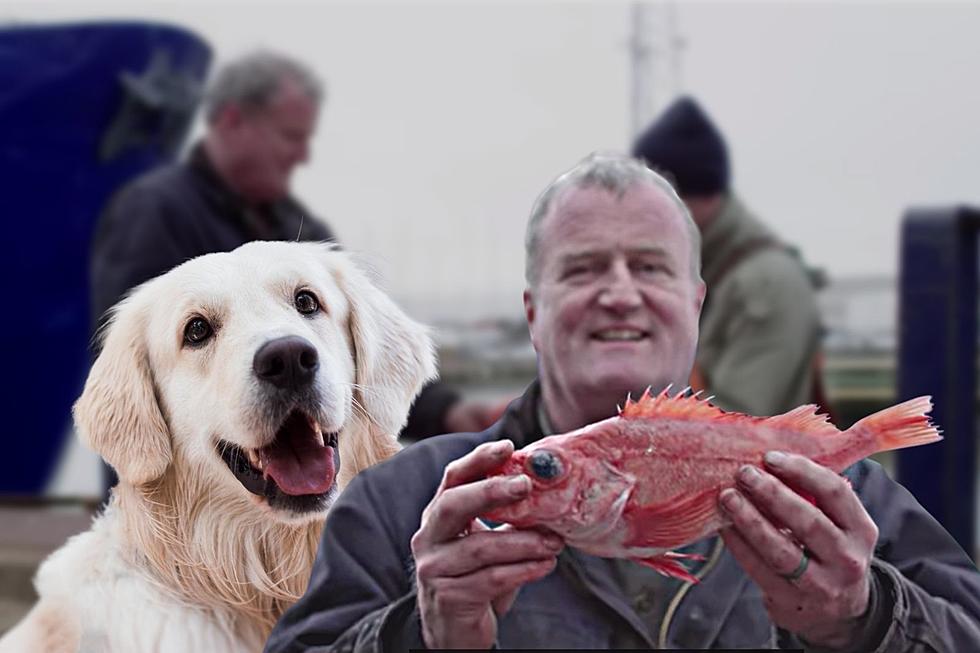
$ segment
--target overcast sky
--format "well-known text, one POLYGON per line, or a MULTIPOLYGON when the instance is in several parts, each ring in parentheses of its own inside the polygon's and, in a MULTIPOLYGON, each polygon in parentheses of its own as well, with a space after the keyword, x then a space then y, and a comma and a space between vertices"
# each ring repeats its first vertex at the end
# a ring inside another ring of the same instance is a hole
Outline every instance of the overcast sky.
MULTIPOLYGON (((29 20, 156 17, 187 26, 208 39, 220 60, 257 46, 277 48, 307 60, 327 82, 328 95, 312 163, 297 176, 297 195, 335 230, 348 247, 364 252, 378 267, 392 293, 424 319, 521 313, 524 223, 532 201, 549 180, 592 150, 627 148, 630 129, 630 5, 626 3, 398 3, 394 4, 180 3, 134 10, 132 6, 48 2, 0 5, 0 17, 29 20)), ((735 188, 756 212, 832 276, 895 275, 900 215, 910 206, 980 202, 980 3, 701 3, 676 4, 676 27, 684 45, 679 60, 680 77, 657 89, 666 95, 681 90, 698 97, 726 134, 732 152, 735 188)))

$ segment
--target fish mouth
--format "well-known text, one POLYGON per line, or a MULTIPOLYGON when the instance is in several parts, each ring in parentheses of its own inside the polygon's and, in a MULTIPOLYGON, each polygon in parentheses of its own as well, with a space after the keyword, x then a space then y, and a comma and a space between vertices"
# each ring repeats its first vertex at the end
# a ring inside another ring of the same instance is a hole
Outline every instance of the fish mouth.
POLYGON ((325 509, 336 482, 336 471, 339 467, 338 452, 339 431, 324 433, 319 424, 313 417, 296 408, 287 415, 271 443, 259 448, 246 448, 219 438, 216 443, 217 452, 233 475, 249 493, 263 498, 270 507, 302 514, 325 509))
POLYGON ((648 339, 651 335, 649 331, 635 327, 609 327, 597 330, 590 333, 590 339, 601 342, 636 342, 648 339))

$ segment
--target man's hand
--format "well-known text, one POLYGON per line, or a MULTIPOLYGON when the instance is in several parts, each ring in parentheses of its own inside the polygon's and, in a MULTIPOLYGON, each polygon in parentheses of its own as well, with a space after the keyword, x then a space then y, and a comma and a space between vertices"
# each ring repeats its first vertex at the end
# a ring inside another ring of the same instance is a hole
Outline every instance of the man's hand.
POLYGON ((421 524, 411 541, 418 583, 417 600, 421 618, 423 639, 428 648, 459 648, 488 649, 494 644, 497 632, 497 617, 508 610, 522 585, 539 579, 552 572, 563 543, 558 536, 531 531, 519 531, 507 527, 491 530, 475 518, 494 508, 517 502, 529 494, 531 482, 527 476, 483 478, 487 472, 499 465, 513 453, 513 444, 506 440, 484 444, 447 466, 440 487, 422 515, 421 524))
POLYGON ((867 609, 870 586, 870 564, 879 531, 847 481, 832 471, 801 456, 771 452, 765 457, 769 473, 747 465, 737 475, 738 488, 723 491, 720 498, 722 509, 733 519, 733 525, 721 532, 725 543, 743 568, 762 590, 769 615, 777 625, 802 637, 809 643, 830 648, 847 648, 857 630, 857 620, 867 609), (813 497, 816 505, 809 502, 792 489, 813 497))

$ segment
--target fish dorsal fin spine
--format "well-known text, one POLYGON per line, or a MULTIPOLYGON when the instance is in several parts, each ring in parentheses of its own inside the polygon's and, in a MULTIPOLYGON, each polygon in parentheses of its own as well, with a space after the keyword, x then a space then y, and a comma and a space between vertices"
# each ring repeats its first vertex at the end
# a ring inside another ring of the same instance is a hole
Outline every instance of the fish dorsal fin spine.
POLYGON ((687 391, 682 391, 673 397, 669 395, 670 385, 656 396, 652 395, 648 387, 638 401, 628 398, 619 415, 623 419, 639 419, 657 417, 665 418, 696 419, 726 419, 737 415, 729 414, 704 399, 700 399, 696 396, 684 396, 687 391))
POLYGON ((841 432, 829 421, 829 416, 818 412, 819 408, 814 404, 803 405, 783 414, 771 417, 757 417, 734 412, 727 412, 711 404, 710 399, 700 399, 697 394, 691 396, 687 395, 687 389, 674 396, 669 395, 670 385, 656 396, 651 394, 648 388, 638 401, 628 398, 619 415, 622 419, 667 418, 703 420, 710 420, 716 422, 753 422, 764 423, 771 428, 792 430, 816 436, 828 436, 837 435, 841 432))
POLYGON ((796 408, 786 413, 768 418, 767 425, 773 428, 783 428, 817 436, 828 436, 837 435, 841 432, 829 421, 829 415, 819 413, 819 407, 813 404, 807 404, 796 408))

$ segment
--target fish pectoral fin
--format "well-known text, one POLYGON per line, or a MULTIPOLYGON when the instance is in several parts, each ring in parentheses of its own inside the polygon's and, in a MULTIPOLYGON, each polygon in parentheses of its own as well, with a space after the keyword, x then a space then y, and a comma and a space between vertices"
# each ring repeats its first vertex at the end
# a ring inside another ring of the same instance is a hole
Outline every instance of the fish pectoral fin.
POLYGON ((700 562, 705 560, 705 556, 701 554, 691 553, 682 553, 671 551, 661 554, 665 557, 673 559, 686 559, 700 562))
POLYGON ((633 561, 651 568, 660 573, 666 576, 680 579, 686 582, 695 583, 699 583, 699 579, 690 573, 686 567, 675 559, 680 558, 694 558, 699 557, 703 560, 703 556, 696 556, 696 554, 679 554, 672 552, 666 552, 664 554, 647 558, 632 558, 633 561))
POLYGON ((648 548, 671 549, 683 546, 707 534, 706 527, 718 515, 717 498, 719 492, 718 488, 710 488, 702 492, 691 496, 678 496, 665 503, 653 506, 628 508, 624 516, 631 525, 631 533, 624 545, 630 548, 648 548))

